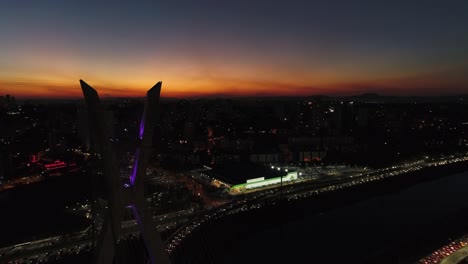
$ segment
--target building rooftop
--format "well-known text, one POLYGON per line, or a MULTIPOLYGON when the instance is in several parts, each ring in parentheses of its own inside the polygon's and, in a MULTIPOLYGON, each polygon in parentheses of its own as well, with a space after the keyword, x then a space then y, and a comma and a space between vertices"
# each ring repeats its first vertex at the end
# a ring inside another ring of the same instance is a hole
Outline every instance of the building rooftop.
POLYGON ((222 165, 214 167, 212 170, 203 172, 211 177, 218 179, 226 183, 233 185, 245 183, 249 179, 264 177, 266 179, 284 176, 287 174, 283 169, 279 171, 268 166, 256 164, 248 162, 229 162, 222 165))

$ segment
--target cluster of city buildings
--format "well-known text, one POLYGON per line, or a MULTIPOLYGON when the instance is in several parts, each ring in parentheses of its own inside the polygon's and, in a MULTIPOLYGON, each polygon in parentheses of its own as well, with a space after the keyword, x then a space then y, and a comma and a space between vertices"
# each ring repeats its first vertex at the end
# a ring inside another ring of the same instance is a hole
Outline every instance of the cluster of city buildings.
MULTIPOLYGON (((435 102, 427 99, 409 98, 392 98, 373 95, 343 98, 319 96, 303 98, 247 98, 179 100, 175 99, 164 99, 161 103, 161 112, 155 135, 154 146, 157 150, 151 161, 156 165, 172 169, 190 169, 205 165, 213 167, 232 162, 266 164, 353 164, 375 167, 385 166, 426 154, 462 151, 468 149, 468 119, 460 114, 466 107, 466 97, 455 97, 435 102)), ((0 132, 0 181, 37 173, 31 165, 42 159, 80 164, 90 146, 90 139, 85 107, 83 101, 44 102, 34 101, 16 102, 13 96, 3 96, 0 100, 0 120, 3 128, 0 132)), ((122 173, 129 172, 133 159, 135 141, 143 105, 139 99, 110 99, 103 102, 106 108, 105 119, 110 127, 111 140, 119 154, 122 173)))

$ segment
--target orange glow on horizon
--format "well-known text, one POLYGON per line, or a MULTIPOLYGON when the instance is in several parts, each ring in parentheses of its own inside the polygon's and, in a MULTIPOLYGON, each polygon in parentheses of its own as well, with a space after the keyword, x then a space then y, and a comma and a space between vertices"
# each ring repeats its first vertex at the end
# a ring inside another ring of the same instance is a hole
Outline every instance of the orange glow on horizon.
MULTIPOLYGON (((435 77, 426 79, 422 78, 413 78, 390 80, 378 80, 363 82, 354 82, 316 85, 254 81, 235 81, 229 80, 216 82, 198 83, 173 83, 163 80, 162 97, 177 98, 230 96, 234 97, 251 96, 300 96, 323 95, 352 95, 369 92, 374 92, 386 94, 404 94, 409 92, 437 94, 443 85, 454 93, 464 93, 466 85, 462 81, 454 80, 447 85, 446 81, 435 77)), ((62 82, 38 81, 0 81, 0 95, 10 94, 19 98, 79 98, 83 96, 78 79, 74 81, 62 82)), ((137 82, 133 85, 127 84, 121 84, 117 85, 110 82, 95 81, 83 79, 97 90, 101 97, 142 97, 158 80, 152 82, 137 82)))
POLYGON ((119 67, 111 65, 109 69, 104 67, 105 63, 86 67, 78 59, 74 66, 62 58, 51 64, 53 68, 45 66, 41 68, 39 64, 22 70, 18 67, 7 72, 0 73, 0 95, 10 94, 19 98, 78 98, 83 97, 78 79, 83 79, 98 91, 101 97, 143 97, 146 91, 159 81, 163 82, 162 96, 181 98, 187 97, 246 96, 298 96, 321 95, 354 95, 369 92, 374 92, 386 94, 419 94, 466 93, 468 86, 467 73, 463 68, 453 69, 440 69, 431 71, 413 72, 407 70, 379 72, 372 69, 367 71, 360 69, 347 71, 328 69, 311 71, 301 70, 288 71, 271 66, 254 68, 249 65, 245 65, 215 64, 202 66, 195 64, 176 62, 163 66, 152 63, 143 63, 139 65, 123 65, 119 67), (75 74, 82 71, 82 75, 75 74), (79 69, 88 69, 83 71, 79 69))

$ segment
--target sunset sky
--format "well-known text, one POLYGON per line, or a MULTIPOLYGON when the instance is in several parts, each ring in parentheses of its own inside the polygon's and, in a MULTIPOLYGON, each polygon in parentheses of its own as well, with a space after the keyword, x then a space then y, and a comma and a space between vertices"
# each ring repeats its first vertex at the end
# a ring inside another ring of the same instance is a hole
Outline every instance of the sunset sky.
POLYGON ((41 97, 67 98, 82 96, 78 80, 83 79, 98 90, 102 96, 141 96, 158 81, 163 81, 163 96, 178 97, 203 96, 304 95, 351 95, 370 92, 392 95, 435 95, 468 93, 468 0, 431 1, 384 0, 234 1, 127 1, 1 0, 0 5, 0 95, 8 93, 22 98, 41 97))

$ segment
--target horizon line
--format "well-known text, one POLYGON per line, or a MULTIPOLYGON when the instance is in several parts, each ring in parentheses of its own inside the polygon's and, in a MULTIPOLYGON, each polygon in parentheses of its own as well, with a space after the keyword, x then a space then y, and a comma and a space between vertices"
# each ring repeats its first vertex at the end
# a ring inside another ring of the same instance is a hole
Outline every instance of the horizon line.
MULTIPOLYGON (((161 99, 177 99, 181 100, 186 99, 226 99, 230 98, 237 99, 260 98, 297 98, 318 97, 341 98, 346 98, 367 96, 390 97, 406 98, 415 97, 425 98, 444 97, 463 97, 468 96, 468 92, 466 93, 440 94, 442 95, 420 94, 403 95, 399 94, 384 94, 374 93, 368 92, 370 93, 363 93, 348 95, 332 95, 322 94, 300 95, 225 95, 221 94, 215 95, 207 95, 199 96, 201 95, 185 96, 161 96, 161 99)), ((44 97, 40 96, 36 97, 31 97, 17 96, 13 94, 0 94, 0 97, 8 95, 15 97, 15 100, 19 100, 23 101, 28 100, 82 100, 83 98, 79 96, 63 97, 44 97)), ((101 100, 129 99, 144 99, 146 96, 102 96, 101 100)))

